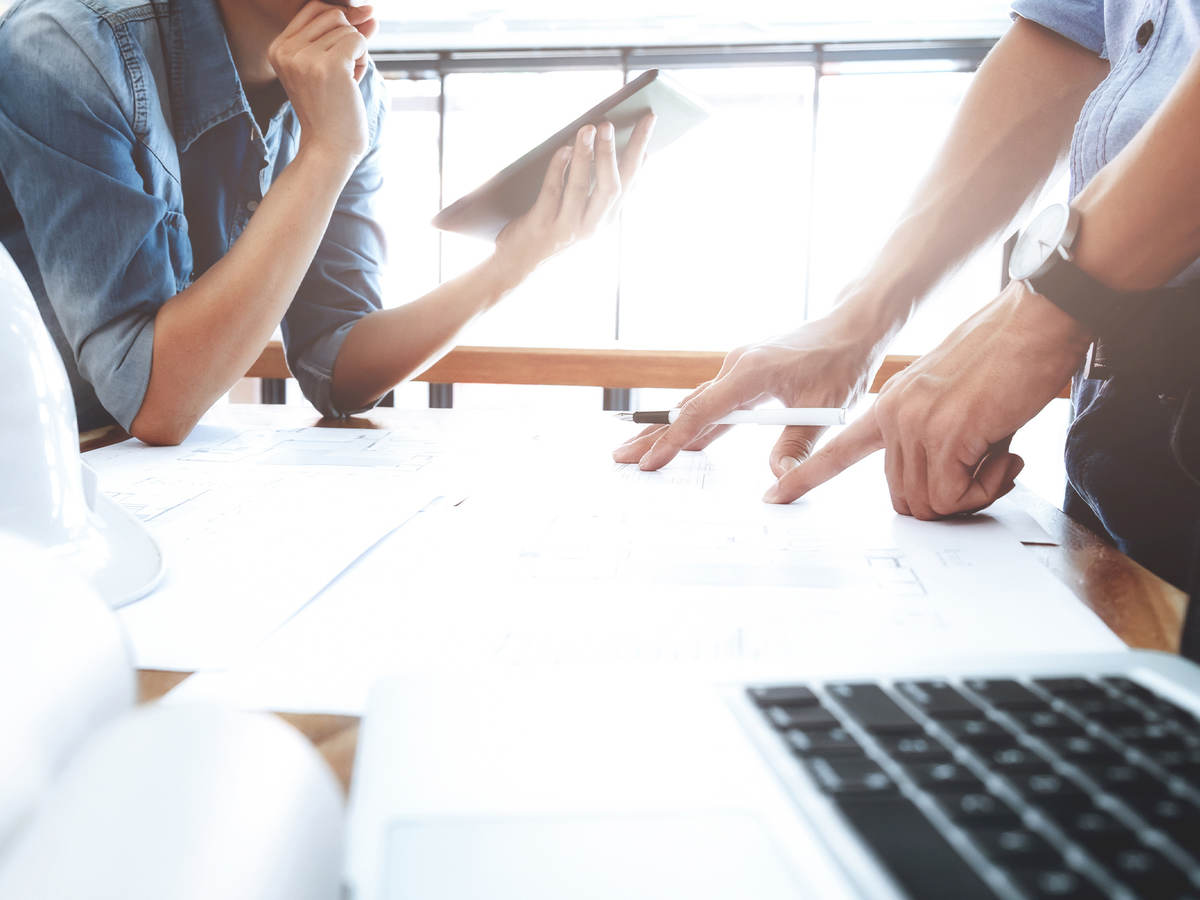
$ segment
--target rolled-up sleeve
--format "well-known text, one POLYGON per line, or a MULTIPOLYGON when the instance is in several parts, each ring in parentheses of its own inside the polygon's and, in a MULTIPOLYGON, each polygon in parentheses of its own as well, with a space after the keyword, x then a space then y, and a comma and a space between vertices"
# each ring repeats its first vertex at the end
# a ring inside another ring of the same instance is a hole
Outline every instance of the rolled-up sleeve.
POLYGON ((101 403, 122 426, 128 428, 141 406, 149 382, 156 310, 181 289, 172 260, 186 241, 186 224, 181 214, 147 190, 147 179, 137 163, 146 156, 114 89, 126 76, 112 31, 99 24, 95 34, 74 34, 51 15, 14 16, 0 31, 0 170, 23 222, 49 302, 84 378, 92 384, 101 403))
POLYGON ((1105 43, 1105 21, 1103 0, 1014 0, 1010 8, 1014 14, 1043 26, 1095 53, 1103 58, 1107 58, 1105 43))
POLYGON ((352 327, 366 315, 382 307, 381 273, 386 259, 386 239, 376 211, 383 179, 380 140, 386 107, 382 82, 373 72, 363 92, 372 114, 371 148, 356 169, 339 198, 327 230, 313 262, 281 325, 288 363, 307 399, 325 416, 344 417, 370 408, 338 409, 332 402, 333 370, 342 344, 352 327))

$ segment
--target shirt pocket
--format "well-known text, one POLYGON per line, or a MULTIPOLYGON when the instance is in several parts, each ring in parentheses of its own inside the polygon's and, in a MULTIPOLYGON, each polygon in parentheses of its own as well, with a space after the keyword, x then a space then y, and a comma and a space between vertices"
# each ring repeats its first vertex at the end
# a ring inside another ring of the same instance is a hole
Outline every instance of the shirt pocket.
POLYGON ((180 292, 191 284, 193 272, 193 256, 186 217, 182 212, 171 210, 165 214, 163 222, 166 231, 170 260, 176 283, 176 290, 180 292))

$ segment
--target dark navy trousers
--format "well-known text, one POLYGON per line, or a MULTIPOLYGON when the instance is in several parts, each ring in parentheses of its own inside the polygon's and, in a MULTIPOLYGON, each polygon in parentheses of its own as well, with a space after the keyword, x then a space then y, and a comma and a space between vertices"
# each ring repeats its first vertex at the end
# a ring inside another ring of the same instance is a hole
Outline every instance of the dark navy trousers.
MULTIPOLYGON (((1189 384, 1193 379, 1154 377, 1126 370, 1103 380, 1077 378, 1072 395, 1076 415, 1069 429, 1065 449, 1068 484, 1064 510, 1076 520, 1111 538, 1119 549, 1156 574, 1194 597, 1200 596, 1200 387, 1189 384)), ((1200 661, 1200 601, 1190 602, 1181 652, 1200 661)))

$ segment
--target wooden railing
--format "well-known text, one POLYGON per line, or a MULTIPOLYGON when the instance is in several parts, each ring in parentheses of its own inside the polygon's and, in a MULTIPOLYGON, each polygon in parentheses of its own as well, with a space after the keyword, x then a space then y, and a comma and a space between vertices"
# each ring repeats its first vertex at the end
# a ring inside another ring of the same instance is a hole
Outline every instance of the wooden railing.
MULTIPOLYGON (((469 383, 586 386, 613 388, 667 388, 690 389, 718 374, 725 353, 717 351, 651 350, 623 348, 538 348, 458 346, 413 380, 437 384, 464 384, 469 383)), ((279 342, 271 342, 247 373, 247 377, 282 379, 291 377, 279 342)), ((876 392, 891 377, 915 361, 916 356, 888 355, 875 377, 870 391, 876 392)), ((1065 388, 1059 396, 1070 396, 1065 388)))

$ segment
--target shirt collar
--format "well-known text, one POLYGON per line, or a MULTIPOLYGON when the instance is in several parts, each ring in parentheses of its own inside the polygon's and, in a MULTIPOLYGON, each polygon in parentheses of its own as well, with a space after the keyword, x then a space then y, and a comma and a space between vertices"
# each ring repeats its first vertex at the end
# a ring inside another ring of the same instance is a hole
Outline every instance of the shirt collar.
POLYGON ((231 54, 224 26, 215 0, 174 0, 171 13, 172 37, 171 87, 175 138, 180 152, 184 152, 205 131, 243 113, 249 114, 249 106, 231 54))

